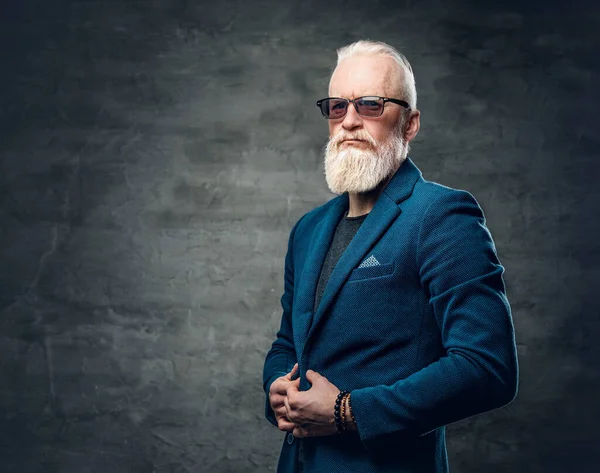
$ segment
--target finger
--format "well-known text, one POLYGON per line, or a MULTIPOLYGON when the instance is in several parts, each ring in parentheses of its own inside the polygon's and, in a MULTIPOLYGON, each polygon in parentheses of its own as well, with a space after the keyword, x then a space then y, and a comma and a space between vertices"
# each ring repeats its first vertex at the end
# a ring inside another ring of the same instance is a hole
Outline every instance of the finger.
POLYGON ((286 416, 288 416, 288 412, 283 404, 282 406, 275 411, 274 411, 276 419, 282 418, 287 419, 288 421, 292 421, 286 416))
POLYGON ((283 431, 289 432, 293 432, 297 425, 283 418, 278 420, 278 428, 283 431))
POLYGON ((290 396, 291 393, 295 393, 299 392, 299 388, 300 380, 298 379, 289 383, 286 388, 286 396, 290 396))
POLYGON ((296 426, 295 427, 292 432, 294 436, 294 437, 299 438, 309 437, 308 431, 304 428, 298 425, 294 424, 296 426))
POLYGON ((275 416, 277 421, 282 420, 286 422, 293 423, 295 423, 290 419, 289 414, 285 406, 283 406, 275 412, 275 416))
POLYGON ((287 377, 287 375, 281 377, 276 379, 271 385, 270 392, 274 394, 276 394, 285 395, 287 386, 290 382, 290 381, 287 377))
POLYGON ((285 392, 285 385, 286 385, 288 381, 286 379, 283 383, 281 378, 278 378, 272 383, 269 391, 271 395, 280 394, 284 394, 285 392))
POLYGON ((277 426, 282 429, 285 429, 291 431, 297 426, 297 424, 288 419, 284 416, 283 417, 279 417, 277 420, 277 426))
POLYGON ((303 421, 303 417, 301 413, 295 408, 291 405, 290 397, 286 397, 284 401, 285 403, 286 414, 286 418, 291 422, 296 423, 300 423, 303 421))
POLYGON ((270 395, 269 400, 271 406, 273 410, 275 410, 283 406, 284 406, 285 393, 284 391, 283 395, 279 394, 274 394, 270 395))
POLYGON ((284 400, 285 409, 286 413, 286 416, 289 420, 289 414, 292 410, 291 406, 290 406, 288 397, 285 397, 284 400))

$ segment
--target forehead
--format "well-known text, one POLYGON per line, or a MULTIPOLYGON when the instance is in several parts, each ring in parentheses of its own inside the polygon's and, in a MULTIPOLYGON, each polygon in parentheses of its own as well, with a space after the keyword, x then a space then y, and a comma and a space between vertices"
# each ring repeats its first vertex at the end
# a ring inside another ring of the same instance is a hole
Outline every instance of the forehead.
POLYGON ((329 95, 338 97, 353 98, 368 95, 376 95, 390 97, 397 97, 400 91, 399 82, 401 69, 391 57, 385 56, 354 56, 345 59, 337 66, 332 75, 329 90, 329 95))

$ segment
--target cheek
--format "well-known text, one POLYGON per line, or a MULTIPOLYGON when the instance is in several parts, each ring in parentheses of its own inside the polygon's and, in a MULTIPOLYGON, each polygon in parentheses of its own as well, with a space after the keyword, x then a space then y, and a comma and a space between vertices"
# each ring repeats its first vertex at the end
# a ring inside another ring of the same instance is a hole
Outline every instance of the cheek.
POLYGON ((390 131, 387 126, 382 122, 373 122, 365 126, 367 132, 379 143, 384 142, 390 131))
POLYGON ((330 137, 332 137, 336 135, 339 131, 341 127, 341 124, 336 124, 335 122, 331 121, 329 121, 329 133, 330 137))

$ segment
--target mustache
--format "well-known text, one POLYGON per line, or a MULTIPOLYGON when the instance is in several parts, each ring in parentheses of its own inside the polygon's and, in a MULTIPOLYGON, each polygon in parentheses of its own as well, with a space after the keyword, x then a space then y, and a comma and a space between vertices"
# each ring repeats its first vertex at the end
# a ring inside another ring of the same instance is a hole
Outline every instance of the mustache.
POLYGON ((343 130, 342 130, 330 139, 330 145, 337 148, 343 141, 350 140, 357 140, 364 141, 368 143, 373 147, 377 147, 377 143, 367 132, 360 130, 353 133, 349 133, 343 130))

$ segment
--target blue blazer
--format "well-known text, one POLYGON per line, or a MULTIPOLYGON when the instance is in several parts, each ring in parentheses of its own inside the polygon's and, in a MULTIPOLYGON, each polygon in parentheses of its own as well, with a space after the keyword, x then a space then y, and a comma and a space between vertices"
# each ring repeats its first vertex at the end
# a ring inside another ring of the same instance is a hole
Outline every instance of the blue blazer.
POLYGON ((511 309, 505 293, 503 271, 481 207, 470 193, 427 181, 411 159, 407 158, 382 192, 375 205, 335 267, 316 312, 312 311, 320 271, 337 225, 349 206, 346 193, 303 215, 291 231, 286 258, 281 327, 265 360, 262 383, 266 394, 266 419, 277 426, 268 398, 270 384, 299 362, 300 390, 311 389, 304 373, 310 368, 327 377, 337 388, 352 391, 351 404, 357 425, 356 433, 301 439, 285 434, 277 472, 295 472, 300 441, 303 445, 304 473, 323 472, 448 472, 444 425, 506 405, 515 398, 518 386, 518 365, 511 309), (380 265, 359 268, 362 261, 373 255, 380 265))

